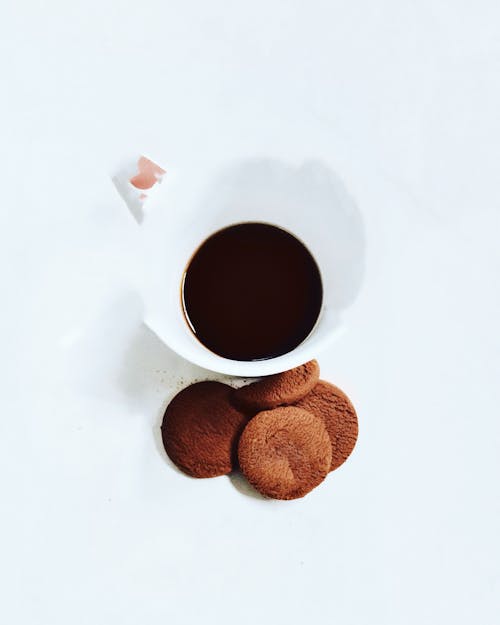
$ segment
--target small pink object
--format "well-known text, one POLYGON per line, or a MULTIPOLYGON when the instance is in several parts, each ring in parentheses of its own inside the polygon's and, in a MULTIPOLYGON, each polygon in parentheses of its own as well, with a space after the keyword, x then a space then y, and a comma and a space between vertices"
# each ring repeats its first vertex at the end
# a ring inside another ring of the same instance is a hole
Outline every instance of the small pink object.
POLYGON ((148 199, 155 193, 164 176, 167 172, 151 160, 144 156, 140 156, 137 161, 128 161, 112 178, 113 181, 118 191, 127 205, 131 213, 138 223, 142 223, 144 216, 144 205, 148 199))
MULTIPOLYGON (((166 171, 149 159, 143 156, 141 156, 138 161, 137 165, 138 169, 138 173, 134 176, 130 178, 129 182, 135 187, 142 190, 146 190, 152 188, 156 182, 161 182, 162 178, 166 171)), ((146 194, 141 194, 141 198, 145 198, 146 194)))

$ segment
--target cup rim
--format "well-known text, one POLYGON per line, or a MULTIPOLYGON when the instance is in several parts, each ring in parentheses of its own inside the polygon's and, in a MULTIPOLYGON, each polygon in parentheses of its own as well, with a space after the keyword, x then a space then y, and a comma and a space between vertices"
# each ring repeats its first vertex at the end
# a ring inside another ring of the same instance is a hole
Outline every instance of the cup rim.
MULTIPOLYGON (((188 349, 174 341, 164 338, 160 339, 171 349, 180 356, 193 364, 212 372, 240 377, 260 377, 280 373, 301 365, 315 358, 336 339, 343 334, 345 329, 341 322, 331 330, 320 342, 308 345, 307 339, 293 350, 283 355, 268 359, 255 361, 241 361, 224 358, 212 352, 201 343, 192 349, 188 349)), ((154 328, 145 320, 146 324, 154 332, 154 328)), ((308 338, 313 336, 313 331, 308 338)))
MULTIPOLYGON (((212 352, 194 337, 186 322, 178 296, 179 283, 174 281, 166 290, 163 285, 159 292, 156 284, 145 269, 139 288, 145 303, 144 321, 169 348, 188 361, 207 370, 223 374, 245 377, 258 377, 281 372, 302 364, 316 357, 343 332, 344 311, 353 303, 361 284, 364 262, 364 238, 358 210, 340 178, 320 161, 303 161, 300 165, 272 159, 239 159, 235 162, 214 164, 210 169, 201 168, 196 170, 196 184, 187 185, 183 183, 184 174, 179 170, 170 170, 169 185, 162 185, 161 191, 149 206, 151 217, 145 220, 142 239, 146 259, 157 262, 157 256, 151 258, 150 253, 157 254, 158 249, 167 249, 163 242, 159 248, 153 243, 160 242, 148 235, 157 231, 159 225, 164 225, 167 213, 163 208, 167 201, 176 206, 174 227, 185 232, 198 231, 197 211, 200 207, 200 198, 212 198, 213 188, 222 193, 217 186, 234 169, 239 176, 245 167, 256 166, 258 171, 249 174, 259 175, 260 167, 265 166, 265 171, 277 172, 303 182, 305 190, 320 184, 319 200, 315 201, 321 214, 333 215, 339 213, 340 232, 347 232, 349 242, 351 229, 361 237, 359 243, 360 269, 349 273, 354 275, 350 288, 339 291, 344 294, 333 302, 323 303, 323 313, 334 314, 334 321, 329 320, 326 328, 320 323, 303 342, 290 352, 267 360, 251 361, 238 361, 222 357, 212 352), (177 304, 175 309, 182 318, 183 331, 192 335, 193 342, 185 340, 184 334, 180 335, 176 320, 160 317, 160 310, 172 303, 175 297, 177 304)), ((290 233, 301 241, 309 250, 318 264, 325 293, 324 265, 310 241, 310 231, 297 230, 288 218, 283 221, 274 217, 274 213, 263 219, 260 212, 247 211, 243 209, 230 219, 225 219, 225 214, 198 240, 198 246, 211 234, 232 224, 253 221, 272 224, 290 233)), ((191 247, 182 267, 175 265, 180 277, 193 252, 191 247)), ((342 255, 340 267, 348 261, 342 255)), ((337 256, 345 254, 341 245, 337 256)), ((168 254, 162 261, 169 260, 168 254)), ((339 282, 345 286, 343 278, 339 282)), ((146 261, 140 265, 146 267, 146 261)))

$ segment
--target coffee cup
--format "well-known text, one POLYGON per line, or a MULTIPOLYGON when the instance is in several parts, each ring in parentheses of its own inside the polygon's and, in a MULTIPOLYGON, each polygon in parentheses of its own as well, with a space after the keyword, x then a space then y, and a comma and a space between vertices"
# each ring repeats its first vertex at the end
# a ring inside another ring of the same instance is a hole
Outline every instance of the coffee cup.
POLYGON ((141 264, 137 275, 136 286, 144 301, 144 322, 167 346, 192 363, 219 373, 245 377, 263 376, 287 370, 315 358, 341 334, 345 327, 344 316, 357 295, 362 281, 364 266, 364 235, 360 213, 341 180, 325 164, 311 160, 297 166, 270 159, 250 159, 224 165, 186 170, 166 167, 168 174, 148 204, 147 216, 139 226, 141 264), (286 230, 302 242, 312 254, 320 270, 323 292, 322 308, 313 330, 299 345, 287 353, 269 359, 245 361, 221 357, 204 346, 195 336, 186 319, 182 304, 181 290, 184 273, 195 250, 212 234, 231 225, 246 222, 258 222, 270 224, 286 230))

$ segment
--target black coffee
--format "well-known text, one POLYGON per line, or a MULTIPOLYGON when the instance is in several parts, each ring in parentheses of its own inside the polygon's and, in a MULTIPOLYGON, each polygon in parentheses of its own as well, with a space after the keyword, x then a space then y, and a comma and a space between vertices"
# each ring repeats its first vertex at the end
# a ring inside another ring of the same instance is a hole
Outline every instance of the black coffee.
POLYGON ((268 359, 290 352, 308 336, 316 322, 322 305, 322 284, 319 269, 312 255, 300 241, 289 233, 277 227, 262 223, 242 223, 228 227, 213 234, 196 251, 185 271, 182 290, 184 313, 193 331, 202 344, 220 356, 241 361, 268 359))

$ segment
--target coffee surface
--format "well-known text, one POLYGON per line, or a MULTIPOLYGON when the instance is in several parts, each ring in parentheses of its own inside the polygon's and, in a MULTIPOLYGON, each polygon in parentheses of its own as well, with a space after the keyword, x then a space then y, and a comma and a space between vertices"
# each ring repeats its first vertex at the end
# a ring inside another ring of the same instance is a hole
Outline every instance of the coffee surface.
POLYGON ((182 299, 185 316, 198 340, 214 353, 227 358, 243 361, 268 359, 290 352, 307 337, 316 323, 322 304, 322 284, 318 266, 308 249, 293 235, 278 227, 263 223, 240 223, 216 232, 203 243, 194 254, 185 271, 182 289, 182 299))

